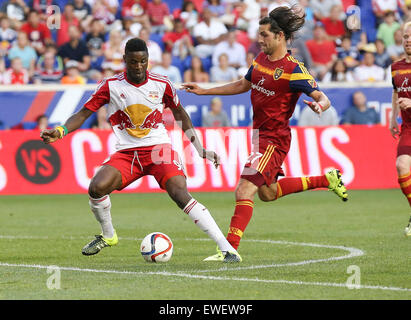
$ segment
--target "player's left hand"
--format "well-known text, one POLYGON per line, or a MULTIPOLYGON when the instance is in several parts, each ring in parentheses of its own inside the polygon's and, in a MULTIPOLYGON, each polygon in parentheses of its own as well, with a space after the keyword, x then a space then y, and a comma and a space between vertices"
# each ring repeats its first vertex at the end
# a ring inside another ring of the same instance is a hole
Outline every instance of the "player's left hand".
POLYGON ((213 163, 216 169, 220 165, 220 161, 221 161, 219 156, 213 151, 208 151, 210 150, 203 149, 202 156, 203 159, 207 159, 213 163))
POLYGON ((398 98, 398 104, 401 110, 402 108, 403 110, 411 107, 411 99, 407 98, 398 98))
POLYGON ((315 101, 313 101, 303 100, 303 102, 309 106, 312 110, 320 116, 321 116, 322 112, 323 109, 321 105, 315 101))

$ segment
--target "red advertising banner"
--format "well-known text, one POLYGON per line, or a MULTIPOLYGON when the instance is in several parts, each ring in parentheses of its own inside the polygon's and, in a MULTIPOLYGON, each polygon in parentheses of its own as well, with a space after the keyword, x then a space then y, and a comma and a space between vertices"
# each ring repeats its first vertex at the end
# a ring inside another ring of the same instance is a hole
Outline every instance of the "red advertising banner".
MULTIPOLYGON (((38 131, 0 130, 0 194, 43 194, 86 193, 90 180, 103 161, 115 150, 116 139, 112 131, 79 130, 50 145, 46 145, 40 140, 38 131)), ((284 170, 287 176, 305 176, 320 175, 332 168, 339 168, 343 173, 343 179, 349 189, 381 189, 398 187, 395 168, 396 147, 397 141, 392 138, 387 128, 380 126, 338 126, 336 127, 312 128, 292 127, 293 138, 289 154, 284 163, 284 170)), ((218 170, 210 163, 198 157, 195 151, 179 129, 169 131, 174 149, 180 154, 186 170, 189 191, 233 191, 250 152, 252 130, 248 128, 235 128, 213 129, 200 128, 197 132, 206 148, 215 151, 220 155, 222 163, 218 170)), ((152 176, 146 176, 127 187, 123 192, 155 192, 161 190, 152 176)))

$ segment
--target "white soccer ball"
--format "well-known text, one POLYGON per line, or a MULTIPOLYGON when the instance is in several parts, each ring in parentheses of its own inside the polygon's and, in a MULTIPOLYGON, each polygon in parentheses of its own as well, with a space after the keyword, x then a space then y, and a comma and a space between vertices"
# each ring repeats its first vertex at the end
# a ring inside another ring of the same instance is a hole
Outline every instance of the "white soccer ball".
POLYGON ((170 238, 166 234, 159 232, 154 232, 149 234, 142 240, 140 248, 141 253, 144 259, 149 262, 165 262, 169 261, 172 255, 173 251, 173 244, 170 238))

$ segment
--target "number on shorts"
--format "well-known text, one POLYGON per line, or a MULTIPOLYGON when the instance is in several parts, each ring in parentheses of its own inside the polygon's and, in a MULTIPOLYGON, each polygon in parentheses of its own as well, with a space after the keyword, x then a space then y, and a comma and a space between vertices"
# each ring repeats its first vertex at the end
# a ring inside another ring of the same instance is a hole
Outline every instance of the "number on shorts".
POLYGON ((262 153, 258 152, 251 152, 251 153, 246 163, 247 165, 248 163, 252 164, 258 159, 262 157, 263 155, 262 153))

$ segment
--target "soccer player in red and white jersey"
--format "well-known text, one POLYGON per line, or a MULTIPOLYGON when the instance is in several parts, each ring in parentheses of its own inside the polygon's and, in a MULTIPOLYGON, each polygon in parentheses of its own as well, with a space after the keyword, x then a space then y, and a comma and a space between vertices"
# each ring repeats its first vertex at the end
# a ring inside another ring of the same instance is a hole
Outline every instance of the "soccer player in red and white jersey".
POLYGON ((97 253, 104 247, 117 245, 118 238, 112 223, 110 193, 115 190, 121 190, 131 183, 145 175, 153 175, 159 184, 185 213, 194 221, 196 225, 215 241, 225 256, 224 262, 240 262, 241 258, 225 237, 207 209, 190 195, 187 190, 186 179, 183 167, 178 155, 171 147, 170 140, 162 120, 162 115, 165 107, 170 108, 175 118, 201 157, 212 161, 217 168, 220 159, 215 152, 204 149, 195 132, 190 118, 181 105, 175 89, 167 77, 148 72, 148 51, 144 40, 136 38, 128 40, 125 49, 124 59, 126 66, 126 71, 108 79, 103 80, 81 110, 70 117, 63 126, 41 131, 41 137, 45 143, 51 143, 80 128, 84 121, 100 108, 107 104, 109 120, 117 140, 117 152, 110 156, 92 178, 89 187, 90 207, 101 227, 103 233, 82 248, 83 255, 92 255, 97 253))
MULTIPOLYGON (((400 137, 397 148, 396 166, 400 188, 407 199, 411 208, 411 175, 410 171, 411 163, 411 79, 411 22, 406 22, 403 27, 403 45, 405 54, 405 58, 396 62, 391 65, 393 90, 392 97, 392 112, 390 120, 390 130, 393 137, 396 138, 400 137), (400 109, 402 119, 401 132, 400 132, 397 120, 400 109)), ((408 224, 404 232, 406 236, 411 236, 411 217, 408 224)))
MULTIPOLYGON (((256 58, 245 77, 237 81, 222 86, 205 89, 200 87, 196 84, 190 83, 182 84, 186 91, 201 95, 226 95, 239 94, 251 90, 251 100, 253 108, 253 149, 249 157, 235 191, 236 203, 227 238, 234 248, 238 248, 242 235, 252 216, 255 194, 257 193, 262 201, 272 201, 288 194, 316 188, 328 188, 333 191, 344 201, 348 199, 345 186, 343 184, 339 170, 332 170, 321 176, 290 178, 284 178, 277 181, 277 176, 284 175, 281 166, 290 148, 291 132, 289 125, 289 119, 292 115, 298 99, 303 92, 315 100, 312 102, 303 100, 312 110, 320 115, 324 111, 330 106, 329 99, 320 91, 316 82, 304 66, 287 52, 287 41, 292 38, 294 33, 303 26, 305 15, 299 7, 277 7, 266 17, 261 19, 259 23, 258 41, 261 47, 262 51, 256 58)), ((217 254, 205 259, 209 261, 219 261, 225 258, 219 251, 217 254)))

